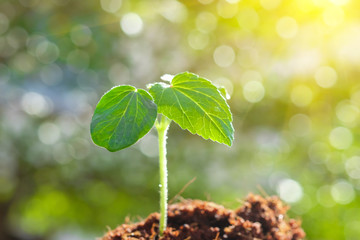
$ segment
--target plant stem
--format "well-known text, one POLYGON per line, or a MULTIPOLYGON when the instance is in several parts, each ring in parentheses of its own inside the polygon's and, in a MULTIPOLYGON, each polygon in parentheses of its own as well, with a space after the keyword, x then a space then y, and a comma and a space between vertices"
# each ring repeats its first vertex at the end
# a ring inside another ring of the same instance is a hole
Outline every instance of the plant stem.
POLYGON ((171 120, 166 117, 167 116, 162 115, 160 123, 157 120, 155 125, 157 129, 158 133, 159 149, 159 156, 160 178, 160 216, 159 231, 160 237, 166 228, 167 222, 167 200, 168 196, 167 173, 167 168, 166 149, 166 145, 167 133, 171 120))

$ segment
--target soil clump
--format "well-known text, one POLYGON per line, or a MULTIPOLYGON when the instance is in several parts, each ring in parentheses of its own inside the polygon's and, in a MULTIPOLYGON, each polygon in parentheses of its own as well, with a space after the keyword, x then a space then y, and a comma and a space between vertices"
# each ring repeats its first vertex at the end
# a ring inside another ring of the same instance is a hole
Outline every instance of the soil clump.
POLYGON ((101 240, 202 240, 300 240, 305 238, 305 233, 301 227, 301 223, 299 220, 289 219, 286 214, 289 208, 276 196, 264 198, 258 195, 249 194, 241 207, 235 210, 230 210, 220 205, 210 202, 195 200, 186 200, 169 206, 168 211, 168 223, 167 228, 162 237, 158 236, 159 213, 152 213, 144 221, 134 224, 124 224, 107 233, 101 240))

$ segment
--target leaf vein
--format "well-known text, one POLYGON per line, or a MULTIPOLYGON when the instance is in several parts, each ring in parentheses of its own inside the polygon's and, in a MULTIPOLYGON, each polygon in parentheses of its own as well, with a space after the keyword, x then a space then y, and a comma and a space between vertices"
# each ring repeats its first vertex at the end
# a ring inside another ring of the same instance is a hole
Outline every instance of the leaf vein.
MULTIPOLYGON (((192 123, 184 110, 180 101, 176 93, 176 91, 173 91, 174 94, 178 102, 179 106, 184 114, 184 115, 189 123, 190 123, 191 126, 193 131, 195 130, 195 129, 192 123)), ((184 120, 184 117, 183 118, 184 120)))
POLYGON ((202 106, 195 101, 192 97, 181 91, 178 91, 186 97, 188 98, 198 106, 205 114, 206 115, 207 115, 211 122, 213 122, 217 129, 225 138, 226 140, 227 136, 223 133, 224 132, 220 130, 222 129, 216 124, 215 123, 215 122, 211 116, 206 112, 202 106))

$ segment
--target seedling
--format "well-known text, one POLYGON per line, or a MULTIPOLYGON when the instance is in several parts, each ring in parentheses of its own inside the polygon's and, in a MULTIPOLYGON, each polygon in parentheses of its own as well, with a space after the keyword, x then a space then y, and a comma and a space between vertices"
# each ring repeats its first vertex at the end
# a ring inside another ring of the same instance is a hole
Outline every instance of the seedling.
POLYGON ((138 89, 132 86, 124 85, 118 86, 113 88, 103 95, 96 107, 91 124, 91 135, 94 143, 113 152, 129 147, 135 143, 151 130, 154 124, 158 132, 159 152, 160 180, 160 214, 159 233, 162 234, 166 228, 167 220, 167 196, 168 198, 166 147, 167 132, 172 120, 182 128, 188 130, 193 134, 201 135, 204 139, 208 139, 231 146, 233 140, 234 130, 232 124, 232 115, 229 107, 226 102, 226 92, 224 88, 218 88, 208 80, 200 77, 192 73, 185 72, 175 75, 171 80, 167 79, 167 83, 161 82, 148 85, 149 91, 138 89))

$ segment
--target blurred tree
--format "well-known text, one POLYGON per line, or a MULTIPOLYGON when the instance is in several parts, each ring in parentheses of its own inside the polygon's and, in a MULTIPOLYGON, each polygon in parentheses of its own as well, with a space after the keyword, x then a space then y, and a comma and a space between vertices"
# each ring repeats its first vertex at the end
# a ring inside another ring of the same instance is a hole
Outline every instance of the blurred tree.
POLYGON ((139 87, 157 80, 164 73, 175 73, 187 70, 198 73, 226 87, 232 97, 230 101, 236 132, 234 147, 230 149, 203 141, 175 127, 170 131, 169 154, 169 170, 174 178, 169 181, 170 198, 196 175, 198 179, 184 192, 183 197, 210 199, 231 207, 238 205, 235 200, 260 185, 268 194, 277 194, 292 206, 292 215, 301 217, 309 239, 359 239, 360 144, 359 140, 360 88, 359 77, 360 47, 359 2, 347 0, 298 0, 294 1, 268 0, 251 1, 221 0, 178 1, 172 0, 107 0, 91 1, 49 0, 1 0, 0 5, 0 239, 90 239, 103 234, 107 226, 114 227, 124 221, 125 216, 144 216, 157 210, 157 155, 153 131, 131 148, 112 155, 92 145, 88 128, 94 106, 101 95, 113 85, 130 84, 139 87))

